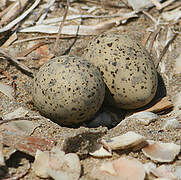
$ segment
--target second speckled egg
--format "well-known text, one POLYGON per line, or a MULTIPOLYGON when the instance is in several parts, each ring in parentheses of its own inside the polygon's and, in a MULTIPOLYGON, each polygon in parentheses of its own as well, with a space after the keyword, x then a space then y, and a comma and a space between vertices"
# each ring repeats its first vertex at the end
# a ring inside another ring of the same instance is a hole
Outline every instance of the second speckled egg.
POLYGON ((107 85, 110 96, 107 96, 108 101, 112 104, 119 108, 128 109, 134 109, 139 108, 146 105, 152 100, 155 95, 157 88, 158 79, 157 78, 157 72, 154 66, 152 59, 144 47, 135 40, 128 35, 120 34, 111 33, 107 34, 102 34, 93 39, 88 45, 83 56, 86 59, 92 63, 99 68, 103 77, 105 84, 107 85))

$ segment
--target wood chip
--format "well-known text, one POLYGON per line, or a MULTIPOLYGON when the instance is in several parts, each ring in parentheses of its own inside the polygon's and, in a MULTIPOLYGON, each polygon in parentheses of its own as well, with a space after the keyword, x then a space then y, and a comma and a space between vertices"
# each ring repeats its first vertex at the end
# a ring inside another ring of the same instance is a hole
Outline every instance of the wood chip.
POLYGON ((148 111, 156 113, 167 110, 173 108, 173 103, 170 101, 169 101, 168 97, 165 97, 161 99, 161 100, 151 107, 143 111, 149 112, 148 111))

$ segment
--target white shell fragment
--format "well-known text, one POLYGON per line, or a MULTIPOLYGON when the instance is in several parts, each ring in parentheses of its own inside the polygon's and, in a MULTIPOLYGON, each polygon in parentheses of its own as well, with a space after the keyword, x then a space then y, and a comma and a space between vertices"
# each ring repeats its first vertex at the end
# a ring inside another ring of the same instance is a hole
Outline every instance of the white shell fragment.
POLYGON ((49 176, 47 171, 48 169, 48 168, 49 152, 43 152, 39 150, 37 150, 34 163, 33 165, 33 169, 36 175, 42 178, 48 178, 49 176))
POLYGON ((147 146, 142 149, 142 151, 146 157, 148 157, 152 160, 159 162, 172 162, 179 153, 180 151, 181 146, 180 148, 180 146, 173 143, 166 143, 158 142, 155 142, 151 143, 147 146))
POLYGON ((181 72, 181 54, 176 58, 175 63, 175 72, 174 70, 175 74, 180 74, 181 72))
POLYGON ((177 179, 181 179, 181 166, 176 166, 174 174, 179 178, 177 179))
POLYGON ((3 146, 0 142, 0 167, 5 165, 5 163, 4 156, 2 152, 2 146, 3 146))
POLYGON ((93 152, 90 152, 89 154, 94 157, 111 157, 112 156, 112 152, 107 151, 102 145, 98 144, 95 148, 97 149, 93 152))
POLYGON ((1 92, 7 96, 11 99, 14 99, 13 94, 13 88, 10 86, 0 82, 0 92, 1 92))
POLYGON ((72 153, 66 154, 57 147, 54 147, 50 152, 46 151, 47 152, 43 152, 38 150, 35 157, 35 161, 33 167, 33 169, 36 175, 42 178, 46 178, 50 177, 56 180, 61 180, 59 179, 66 180, 78 180, 80 175, 81 169, 80 161, 78 156, 74 153, 72 153))
POLYGON ((181 8, 179 7, 171 11, 167 11, 162 13, 162 18, 167 21, 177 21, 181 16, 181 8))
POLYGON ((166 165, 162 165, 157 168, 151 170, 152 174, 159 178, 161 178, 173 180, 177 180, 176 174, 175 176, 172 168, 172 166, 166 165))
POLYGON ((144 166, 145 170, 147 174, 151 174, 150 173, 152 169, 156 169, 156 164, 155 164, 152 162, 147 162, 149 163, 145 163, 144 166))
POLYGON ((24 107, 20 107, 18 108, 12 112, 10 113, 6 113, 8 114, 3 115, 2 119, 4 120, 8 120, 18 118, 25 117, 26 115, 26 113, 27 115, 29 111, 23 108, 24 107))
POLYGON ((91 178, 95 179, 104 180, 140 180, 144 180, 145 176, 145 171, 143 165, 136 159, 135 159, 127 157, 125 158, 120 158, 116 160, 110 162, 106 162, 102 164, 102 165, 98 167, 94 167, 91 173, 91 178))
MULTIPOLYGON (((174 109, 177 110, 181 110, 181 92, 179 92, 173 99, 174 109)), ((181 62, 181 59, 180 60, 181 62)))
POLYGON ((145 137, 138 134, 132 131, 130 131, 125 134, 118 136, 112 138, 108 140, 104 140, 100 141, 106 146, 109 147, 113 150, 118 150, 130 148, 137 146, 141 144, 145 144, 145 137))
POLYGON ((152 122, 158 119, 158 115, 154 113, 150 112, 140 112, 136 113, 130 116, 129 118, 134 118, 135 119, 139 122, 141 123, 139 124, 147 125, 151 122, 152 122))
POLYGON ((166 119, 162 129, 165 130, 169 130, 174 129, 181 128, 181 125, 177 119, 173 118, 168 118, 170 119, 166 119))

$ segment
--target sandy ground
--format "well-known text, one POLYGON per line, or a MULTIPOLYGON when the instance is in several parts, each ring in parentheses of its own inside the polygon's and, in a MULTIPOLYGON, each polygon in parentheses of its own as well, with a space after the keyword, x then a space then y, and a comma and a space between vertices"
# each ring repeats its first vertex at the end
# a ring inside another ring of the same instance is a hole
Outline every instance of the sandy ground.
MULTIPOLYGON (((171 112, 165 114, 159 115, 160 118, 155 122, 150 123, 148 126, 145 126, 133 121, 127 121, 120 125, 108 130, 106 127, 92 128, 84 128, 86 127, 74 128, 62 127, 45 118, 40 120, 33 120, 40 125, 35 130, 32 135, 48 138, 54 138, 62 147, 64 143, 64 150, 67 152, 76 152, 80 156, 82 168, 82 179, 88 179, 89 171, 96 165, 109 159, 107 158, 99 159, 91 157, 88 153, 94 143, 101 137, 113 137, 127 132, 131 130, 143 135, 148 139, 165 142, 173 142, 179 145, 181 144, 181 129, 177 129, 165 131, 160 130, 163 122, 164 118, 171 116, 171 112), (76 142, 71 139, 78 134, 82 134, 82 137, 77 136, 76 142), (65 145, 64 140, 67 140, 67 146, 65 145)), ((38 113, 32 102, 31 91, 32 83, 32 79, 19 71, 16 67, 11 65, 7 66, 7 61, 0 59, 0 66, 2 69, 6 68, 6 70, 12 77, 16 77, 15 81, 17 85, 17 97, 15 101, 11 101, 4 95, 0 92, 0 115, 8 112, 12 112, 16 108, 21 106, 30 110, 32 115, 38 113)), ((181 91, 181 75, 175 75, 174 72, 175 60, 181 51, 181 36, 179 33, 172 45, 173 49, 170 53, 168 50, 166 54, 162 59, 165 63, 165 72, 160 74, 163 79, 166 90, 166 95, 172 100, 177 93, 181 91)), ((141 42, 144 38, 145 33, 147 28, 152 26, 152 21, 144 15, 140 15, 140 17, 131 20, 124 25, 109 30, 112 31, 127 33, 133 35, 141 42)), ((35 159, 21 152, 17 152, 6 162, 9 169, 9 174, 18 173, 18 174, 22 172, 26 169, 28 161, 31 162, 35 159)), ((91 37, 79 37, 68 54, 80 56, 88 41, 91 37)), ((109 160, 115 159, 127 155, 137 158, 143 163, 151 161, 145 157, 141 151, 136 152, 128 151, 126 152, 116 151, 109 160)), ((28 59, 21 61, 36 72, 38 67, 38 60, 35 53, 28 54, 28 59)), ((63 54, 73 41, 74 40, 60 40, 59 47, 59 55, 63 54)), ((14 52, 16 54, 26 48, 29 44, 25 43, 20 43, 22 44, 17 44, 10 47, 10 52, 14 52)), ((29 172, 23 179, 39 179, 30 168, 29 172)), ((17 34, 21 39, 33 36, 37 36, 41 34, 17 34)), ((165 40, 167 29, 163 29, 160 37, 160 41, 165 40)), ((150 12, 155 18, 158 16, 158 12, 154 8, 150 12)), ((181 166, 181 159, 177 158, 172 164, 181 166)), ((8 84, 10 83, 7 79, 1 79, 1 82, 8 84)), ((154 49, 152 52, 152 56, 156 59, 154 49)), ((48 44, 50 50, 53 46, 53 43, 48 44)), ((175 115, 181 121, 181 116, 175 115)), ((158 48, 161 50, 163 46, 158 48)), ((160 73, 160 68, 157 69, 160 73)), ((119 115, 122 111, 120 109, 119 115)))

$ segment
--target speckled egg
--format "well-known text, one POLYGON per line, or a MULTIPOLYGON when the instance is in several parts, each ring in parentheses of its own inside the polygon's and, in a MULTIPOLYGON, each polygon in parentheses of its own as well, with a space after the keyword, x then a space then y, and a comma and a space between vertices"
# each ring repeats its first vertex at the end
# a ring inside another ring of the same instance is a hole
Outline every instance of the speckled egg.
POLYGON ((154 66, 152 59, 144 47, 131 37, 129 35, 121 34, 110 33, 100 35, 93 39, 88 45, 83 56, 84 58, 92 63, 99 68, 103 77, 104 81, 108 88, 106 98, 108 102, 114 105, 119 108, 128 109, 134 109, 139 108, 147 104, 152 100, 156 93, 158 80, 157 79, 157 72, 154 66))
POLYGON ((105 85, 100 72, 94 65, 86 61, 81 58, 68 56, 60 56, 62 57, 55 58, 49 61, 41 67, 34 79, 33 92, 32 91, 33 99, 34 103, 42 114, 61 125, 71 125, 79 123, 89 119, 98 111, 102 104, 104 99, 105 93, 105 85))

